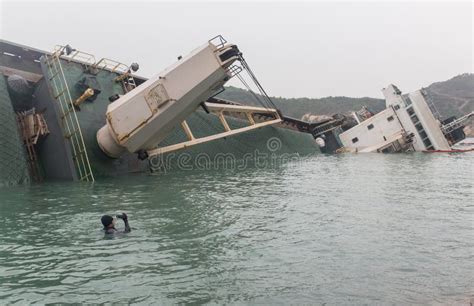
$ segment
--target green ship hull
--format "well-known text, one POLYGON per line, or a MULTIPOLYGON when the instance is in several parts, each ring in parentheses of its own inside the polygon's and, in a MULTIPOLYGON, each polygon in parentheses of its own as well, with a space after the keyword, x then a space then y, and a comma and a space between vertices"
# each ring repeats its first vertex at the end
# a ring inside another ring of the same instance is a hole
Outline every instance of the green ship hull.
MULTIPOLYGON (((120 175, 131 173, 155 171, 162 172, 196 168, 203 169, 222 166, 234 168, 243 167, 247 164, 258 162, 263 163, 279 156, 284 158, 312 154, 319 151, 312 134, 300 132, 295 126, 268 126, 233 136, 198 145, 151 159, 140 160, 135 153, 127 153, 116 159, 108 158, 97 145, 96 133, 105 123, 105 116, 110 96, 126 94, 122 83, 115 81, 119 74, 108 69, 97 69, 93 75, 96 87, 100 88, 100 92, 93 101, 85 101, 75 110, 91 169, 95 178, 120 175)), ((8 89, 7 78, 12 75, 19 75, 27 79, 32 89, 30 106, 43 115, 50 133, 35 145, 37 163, 43 180, 80 180, 69 140, 65 138, 64 127, 61 118, 62 114, 48 68, 46 52, 4 41, 0 41, 1 55, 0 99, 2 127, 0 138, 0 173, 1 185, 16 184, 30 181, 31 177, 27 170, 29 156, 25 151, 15 118, 15 112, 21 103, 8 89)), ((88 68, 83 62, 61 59, 61 64, 71 97, 76 99, 84 93, 80 85, 84 78, 90 76, 88 68)), ((186 119, 196 137, 203 137, 223 131, 223 127, 218 117, 198 109, 186 119)), ((168 145, 186 141, 186 135, 179 125, 159 146, 168 145)), ((233 128, 247 125, 245 120, 233 117, 227 117, 228 124, 233 128)), ((139 77, 135 77, 138 86, 145 80, 139 77)))

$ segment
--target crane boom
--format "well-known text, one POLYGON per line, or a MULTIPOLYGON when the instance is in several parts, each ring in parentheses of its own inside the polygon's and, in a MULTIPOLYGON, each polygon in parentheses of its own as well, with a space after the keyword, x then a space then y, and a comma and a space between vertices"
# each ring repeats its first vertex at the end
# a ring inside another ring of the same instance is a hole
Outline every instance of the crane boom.
POLYGON ((236 45, 228 44, 215 45, 210 41, 189 54, 179 59, 176 63, 118 99, 109 105, 106 114, 106 124, 97 133, 97 140, 102 151, 110 157, 117 158, 126 150, 133 153, 154 148, 179 124, 189 115, 196 110, 203 101, 216 94, 231 77, 232 73, 229 68, 241 55, 236 45))

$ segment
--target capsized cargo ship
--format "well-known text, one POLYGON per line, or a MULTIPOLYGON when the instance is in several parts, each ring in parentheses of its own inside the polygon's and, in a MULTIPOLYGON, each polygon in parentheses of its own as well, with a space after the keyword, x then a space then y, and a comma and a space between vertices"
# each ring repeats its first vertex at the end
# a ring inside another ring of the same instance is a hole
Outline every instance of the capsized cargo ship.
MULTIPOLYGON (((274 107, 237 47, 218 36, 185 56, 178 58, 177 62, 148 80, 135 74, 139 67, 136 63, 128 65, 106 58, 97 60, 93 55, 74 49, 70 46, 56 46, 52 53, 6 41, 0 41, 1 71, 0 84, 0 185, 49 180, 92 181, 100 177, 147 171, 169 171, 202 163, 259 158, 263 155, 290 154, 306 155, 320 151, 312 133, 318 125, 287 117, 274 107), (260 107, 242 105, 236 102, 223 100, 216 97, 230 77, 240 77, 241 70, 246 70, 267 98, 260 107)), ((338 124, 324 121, 325 128, 332 128, 338 124)))

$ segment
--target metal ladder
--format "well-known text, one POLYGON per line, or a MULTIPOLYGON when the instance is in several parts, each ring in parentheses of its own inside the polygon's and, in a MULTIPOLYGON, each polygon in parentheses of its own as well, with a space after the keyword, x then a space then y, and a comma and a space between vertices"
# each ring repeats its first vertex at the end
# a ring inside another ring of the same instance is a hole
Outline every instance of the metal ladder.
POLYGON ((45 55, 46 60, 45 61, 48 72, 48 78, 51 84, 53 92, 53 97, 57 100, 61 114, 61 118, 63 129, 64 137, 70 141, 73 155, 73 159, 75 163, 78 176, 81 181, 94 182, 94 178, 87 153, 81 130, 74 106, 74 102, 71 97, 67 82, 64 73, 61 63, 61 56, 64 52, 64 47, 55 50, 51 55, 45 55))
POLYGON ((122 86, 125 92, 128 92, 136 88, 137 86, 134 77, 130 75, 129 75, 124 79, 122 81, 122 86))

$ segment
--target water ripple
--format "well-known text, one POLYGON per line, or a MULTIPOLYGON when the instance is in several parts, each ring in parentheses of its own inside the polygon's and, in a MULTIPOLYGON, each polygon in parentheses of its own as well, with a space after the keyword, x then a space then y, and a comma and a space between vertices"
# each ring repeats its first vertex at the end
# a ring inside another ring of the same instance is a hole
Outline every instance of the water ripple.
POLYGON ((102 181, 93 185, 54 183, 37 186, 2 189, 0 195, 0 300, 4 303, 32 304, 37 303, 135 303, 139 304, 204 303, 287 304, 462 304, 474 299, 474 255, 473 154, 457 155, 430 155, 418 154, 398 155, 361 154, 331 156, 319 155, 273 169, 248 169, 244 171, 186 171, 158 176, 133 176, 102 181), (105 240, 98 220, 103 213, 128 212, 133 230, 131 234, 105 240))

